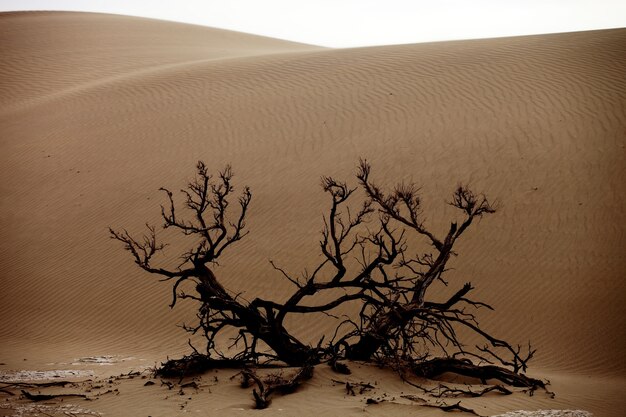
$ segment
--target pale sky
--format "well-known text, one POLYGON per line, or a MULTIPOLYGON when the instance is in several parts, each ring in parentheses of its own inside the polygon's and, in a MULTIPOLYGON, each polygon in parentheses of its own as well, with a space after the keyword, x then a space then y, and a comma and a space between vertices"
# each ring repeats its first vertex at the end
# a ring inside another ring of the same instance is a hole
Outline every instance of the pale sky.
POLYGON ((183 22, 256 34, 282 39, 331 47, 349 47, 508 36, 626 27, 626 0, 384 0, 191 0, 163 1, 151 0, 0 0, 0 11, 23 10, 66 10, 99 12, 138 16, 183 22))

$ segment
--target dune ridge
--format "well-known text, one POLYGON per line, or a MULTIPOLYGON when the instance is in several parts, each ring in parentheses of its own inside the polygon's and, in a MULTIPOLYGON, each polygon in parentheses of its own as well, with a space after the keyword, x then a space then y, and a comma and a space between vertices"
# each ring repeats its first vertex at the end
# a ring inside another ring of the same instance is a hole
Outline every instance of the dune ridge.
MULTIPOLYGON (((626 211, 624 202, 626 101, 626 29, 511 38, 334 50, 175 23, 108 15, 46 12, 0 14, 0 151, 1 194, 0 267, 3 289, 0 302, 0 359, 14 367, 26 355, 34 366, 88 355, 130 355, 154 360, 188 351, 184 333, 174 325, 190 318, 190 306, 168 310, 170 287, 137 270, 121 248, 107 238, 108 225, 140 231, 145 221, 158 222, 161 186, 178 190, 192 174, 195 161, 203 159, 216 170, 231 162, 238 186, 250 185, 254 194, 249 221, 251 234, 227 255, 216 271, 231 291, 285 299, 292 289, 269 265, 270 258, 294 273, 316 263, 321 217, 328 205, 318 184, 321 174, 352 179, 359 156, 372 162, 374 178, 386 185, 409 180, 422 184, 427 224, 440 234, 447 228, 450 214, 444 203, 459 180, 501 201, 500 212, 477 225, 460 244, 449 291, 470 280, 477 286, 477 296, 497 309, 481 316, 485 327, 510 340, 531 341, 538 351, 534 370, 555 374, 568 393, 577 391, 565 382, 575 377, 611 378, 623 387, 626 376, 624 284, 626 211)), ((604 405, 587 396, 580 403, 611 416, 623 401, 613 390, 604 405)), ((300 323, 304 339, 329 329, 324 320, 300 323)), ((166 253, 172 262, 182 240, 172 236, 174 246, 166 253)))
POLYGON ((300 50, 318 50, 324 48, 210 28, 167 22, 155 22, 149 19, 112 15, 69 12, 9 12, 0 14, 3 24, 0 30, 0 49, 5 61, 0 75, 4 82, 0 81, 0 103, 13 105, 34 98, 39 98, 47 92, 57 92, 65 87, 74 88, 82 82, 94 81, 99 82, 104 78, 136 71, 144 71, 153 66, 176 65, 191 60, 210 60, 288 52, 300 50), (19 81, 21 88, 15 89, 11 84, 19 81), (92 53, 95 47, 99 53, 92 53))

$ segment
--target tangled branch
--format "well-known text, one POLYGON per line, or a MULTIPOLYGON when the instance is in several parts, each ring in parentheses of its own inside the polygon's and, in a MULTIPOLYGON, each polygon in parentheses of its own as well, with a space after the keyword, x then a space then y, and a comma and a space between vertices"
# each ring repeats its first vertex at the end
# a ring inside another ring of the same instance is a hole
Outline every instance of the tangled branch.
MULTIPOLYGON (((182 263, 175 268, 163 268, 155 261, 168 245, 158 240, 156 226, 147 225, 147 232, 140 238, 133 237, 126 229, 110 231, 110 238, 121 242, 141 269, 173 282, 171 308, 181 298, 197 303, 196 324, 182 326, 187 332, 202 335, 206 342, 205 352, 194 351, 186 365, 179 362, 172 364, 172 369, 187 372, 206 363, 201 357, 249 366, 269 361, 280 361, 303 369, 325 361, 335 364, 341 359, 402 364, 417 375, 433 378, 446 371, 484 379, 496 379, 505 384, 533 389, 545 387, 544 382, 524 376, 535 351, 529 344, 526 351, 494 336, 480 326, 476 313, 481 308, 493 310, 487 303, 470 299, 469 295, 474 288, 469 282, 459 287, 446 301, 437 302, 427 299, 437 283, 449 285, 445 278, 457 242, 477 219, 496 212, 496 204, 465 186, 457 186, 448 204, 457 209, 461 218, 450 222, 447 234, 439 236, 429 230, 423 218, 421 198, 417 184, 402 183, 387 191, 372 181, 372 169, 367 161, 361 160, 356 173, 357 187, 330 177, 322 177, 321 185, 329 200, 328 211, 324 217, 319 244, 320 262, 297 276, 270 261, 275 271, 295 286, 293 293, 283 303, 261 298, 246 301, 231 293, 215 275, 214 266, 223 253, 248 234, 246 219, 252 198, 250 188, 244 187, 233 210, 233 171, 229 165, 212 177, 203 161, 197 163, 195 176, 181 192, 182 202, 177 203, 174 193, 162 187, 167 202, 161 206, 162 229, 175 229, 189 238, 189 248, 181 255, 182 263), (337 320, 334 335, 314 346, 299 341, 285 324, 289 316, 323 312, 337 320), (460 335, 468 332, 483 338, 483 345, 467 347, 460 335), (432 251, 410 255, 408 248, 426 242, 432 251), (348 304, 353 306, 353 314, 333 315, 333 310, 348 304), (223 338, 230 338, 227 349, 223 338), (359 202, 356 195, 365 196, 359 202)), ((269 404, 269 395, 278 388, 260 380, 253 373, 245 372, 258 386, 255 396, 259 407, 269 404)), ((462 394, 450 389, 447 394, 462 394)), ((492 388, 504 393, 506 388, 492 388)))

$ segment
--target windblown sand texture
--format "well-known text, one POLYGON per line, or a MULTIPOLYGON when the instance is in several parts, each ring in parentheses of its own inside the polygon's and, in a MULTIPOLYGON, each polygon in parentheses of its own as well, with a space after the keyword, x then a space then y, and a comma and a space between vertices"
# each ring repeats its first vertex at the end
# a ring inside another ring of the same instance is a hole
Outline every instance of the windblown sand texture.
MULTIPOLYGON (((445 202, 460 181, 499 200, 501 210, 476 225, 464 236, 448 277, 451 292, 469 280, 477 287, 475 296, 495 307, 496 312, 482 311, 481 322, 496 335, 525 344, 529 339, 539 351, 529 374, 552 380, 556 398, 491 397, 479 404, 485 416, 523 409, 585 409, 597 416, 620 416, 626 408, 626 280, 626 148, 626 29, 510 38, 334 50, 202 27, 120 16, 78 13, 0 13, 0 284, 0 370, 84 369, 76 359, 107 354, 121 358, 116 371, 187 353, 186 336, 176 325, 192 317, 190 308, 168 309, 172 288, 139 270, 118 243, 108 239, 108 225, 140 232, 146 221, 158 223, 161 185, 177 191, 193 173, 194 163, 201 158, 216 171, 231 162, 238 186, 249 185, 254 195, 248 222, 251 233, 224 258, 216 272, 231 291, 284 299, 293 287, 269 266, 269 258, 294 273, 316 265, 322 215, 329 204, 318 183, 323 174, 352 180, 360 156, 373 164, 373 178, 384 186, 407 180, 421 184, 427 225, 440 234, 447 229, 451 213, 445 202)), ((274 401, 285 415, 362 415, 363 404, 329 382, 333 375, 323 369, 303 392, 274 401)), ((137 382, 119 397, 105 397, 87 407, 110 415, 177 415, 179 406, 137 382)), ((221 384, 190 402, 188 410, 248 416, 250 398, 227 379, 233 372, 220 371, 221 384)), ((381 383, 390 394, 411 391, 394 374, 364 367, 357 375, 381 383)), ((375 415, 404 415, 418 411, 414 406, 388 402, 366 410, 375 415)), ((303 318, 298 335, 309 340, 328 330, 324 322, 303 318)), ((419 412, 444 415, 437 410, 419 408, 419 412)), ((176 262, 175 244, 168 255, 176 262)))

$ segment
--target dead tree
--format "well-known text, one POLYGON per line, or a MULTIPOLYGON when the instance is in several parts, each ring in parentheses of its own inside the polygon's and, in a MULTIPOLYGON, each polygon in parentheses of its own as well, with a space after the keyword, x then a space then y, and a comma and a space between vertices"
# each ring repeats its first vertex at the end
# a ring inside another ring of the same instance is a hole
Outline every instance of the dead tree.
MULTIPOLYGON (((123 243, 139 267, 150 273, 162 276, 162 280, 173 282, 172 308, 180 298, 198 302, 197 325, 184 327, 189 332, 202 334, 207 342, 205 355, 210 358, 227 359, 243 365, 258 363, 262 358, 279 360, 292 366, 306 367, 324 361, 336 364, 338 359, 367 361, 376 360, 402 366, 422 376, 433 377, 444 372, 454 372, 483 379, 497 379, 506 384, 534 388, 543 386, 541 382, 522 375, 535 351, 529 346, 527 352, 493 336, 480 327, 475 314, 476 309, 490 306, 466 297, 473 288, 469 282, 461 287, 445 302, 428 301, 427 295, 436 282, 447 284, 444 278, 448 263, 455 254, 454 245, 477 219, 495 212, 496 208, 484 195, 474 193, 463 185, 456 189, 449 204, 459 210, 462 219, 451 222, 447 234, 440 239, 426 227, 422 219, 421 202, 416 184, 400 185, 390 191, 385 191, 371 181, 371 166, 361 160, 357 174, 358 186, 354 187, 330 177, 322 177, 322 186, 330 201, 319 243, 321 262, 298 277, 273 264, 274 268, 294 286, 293 294, 283 303, 257 298, 249 302, 241 299, 222 286, 211 267, 225 251, 247 234, 245 219, 253 194, 245 187, 238 200, 238 209, 233 216, 230 202, 234 193, 232 170, 228 166, 213 179, 203 162, 198 162, 196 176, 182 192, 185 213, 180 215, 173 193, 166 189, 167 204, 161 207, 163 228, 177 230, 190 238, 191 248, 182 255, 182 263, 176 269, 153 266, 153 257, 166 246, 157 240, 155 226, 148 226, 148 233, 140 239, 133 238, 126 230, 110 230, 111 237, 123 243), (298 314, 326 313, 346 304, 351 304, 354 314, 338 318, 334 335, 321 335, 317 346, 308 345, 297 339, 285 325, 287 316, 298 314), (466 347, 459 336, 461 329, 478 335, 485 341, 484 345, 466 347), (231 350, 223 352, 216 343, 226 329, 236 333, 231 350), (419 240, 427 242, 432 249, 426 253, 410 254, 408 249, 419 240), (330 301, 314 302, 321 293, 340 294, 330 301), (194 283, 192 294, 180 290, 190 282, 194 283), (360 192, 363 201, 353 202, 360 192)), ((193 363, 204 363, 195 352, 193 363)), ((189 369, 177 362, 173 369, 189 369)))
POLYGON ((442 280, 448 260, 454 254, 453 249, 455 243, 475 219, 487 214, 495 213, 495 209, 484 196, 477 196, 463 186, 458 187, 450 204, 462 211, 465 217, 460 226, 453 221, 444 239, 439 239, 425 227, 421 219, 421 202, 415 184, 397 186, 392 192, 386 194, 370 180, 370 165, 362 160, 357 176, 370 201, 376 205, 382 214, 424 238, 432 245, 433 252, 408 258, 405 251, 397 266, 407 271, 409 275, 408 285, 394 285, 392 295, 401 295, 400 301, 396 301, 386 308, 374 308, 371 315, 365 317, 367 325, 359 335, 359 341, 350 346, 347 356, 352 359, 367 360, 383 347, 395 349, 389 345, 389 335, 400 331, 397 338, 392 338, 392 343, 407 343, 410 350, 414 338, 428 338, 431 331, 442 334, 449 343, 459 346, 453 332, 445 327, 450 324, 446 314, 451 311, 461 325, 474 316, 465 316, 461 310, 451 310, 460 302, 477 305, 464 297, 472 288, 469 282, 444 304, 427 303, 425 296, 430 286, 438 280, 442 280))
POLYGON ((426 301, 427 290, 437 282, 449 285, 443 278, 448 261, 456 254, 453 250, 455 244, 474 222, 482 216, 495 213, 496 205, 489 202, 484 195, 474 193, 465 186, 458 186, 449 204, 461 212, 461 222, 451 221, 447 234, 440 239, 427 229, 422 220, 421 201, 416 184, 400 185, 387 194, 370 180, 371 166, 365 161, 361 161, 357 177, 370 202, 377 207, 381 215, 404 227, 417 237, 426 240, 432 248, 432 252, 409 256, 407 251, 403 250, 395 266, 397 270, 395 280, 388 280, 393 286, 387 297, 387 305, 374 304, 361 312, 361 326, 347 337, 358 336, 358 342, 346 345, 346 357, 356 360, 368 360, 377 354, 385 358, 395 357, 400 360, 409 362, 416 373, 424 375, 426 368, 430 369, 430 377, 446 372, 455 372, 484 379, 495 378, 512 385, 530 387, 544 387, 543 382, 525 377, 518 372, 526 371, 528 362, 536 352, 530 347, 523 355, 521 346, 514 347, 507 342, 496 338, 481 328, 472 309, 483 307, 492 309, 488 304, 468 299, 467 294, 474 288, 469 282, 464 285, 444 303, 426 301), (473 351, 468 351, 457 335, 459 329, 469 330, 485 339, 485 346, 476 346, 473 351), (445 358, 432 359, 424 349, 424 345, 430 345, 445 353, 445 358), (490 365, 483 368, 473 364, 468 357, 490 365), (496 366, 493 362, 509 367, 512 371, 496 366))
POLYGON ((309 348, 277 325, 271 314, 266 314, 258 308, 239 300, 222 286, 210 267, 228 248, 247 235, 245 219, 252 195, 246 186, 238 199, 239 213, 232 220, 230 214, 231 208, 230 203, 234 189, 232 182, 233 173, 229 165, 214 178, 209 174, 204 162, 198 162, 196 176, 181 192, 184 197, 184 206, 191 214, 190 218, 179 216, 172 192, 164 188, 160 189, 167 195, 167 204, 161 208, 164 229, 173 228, 190 237, 194 244, 182 257, 182 262, 175 270, 152 266, 153 256, 165 248, 165 244, 158 242, 155 227, 147 224, 148 232, 142 239, 134 239, 127 230, 118 231, 110 229, 110 237, 124 243, 125 249, 131 253, 137 265, 147 272, 162 276, 162 281, 173 281, 171 307, 175 307, 178 298, 195 300, 200 303, 197 315, 198 323, 194 326, 185 326, 186 330, 194 334, 201 332, 207 340, 206 355, 224 357, 216 345, 216 338, 227 328, 239 330, 238 342, 242 342, 245 347, 235 358, 242 361, 254 361, 258 358, 256 348, 259 339, 266 343, 275 353, 276 357, 291 365, 301 365, 309 359, 309 348), (188 280, 195 284, 195 295, 179 291, 179 287, 188 280))

